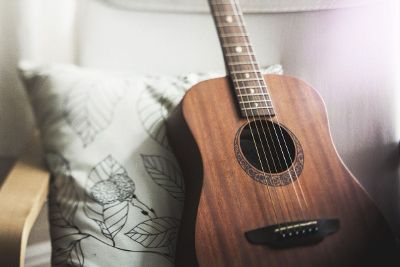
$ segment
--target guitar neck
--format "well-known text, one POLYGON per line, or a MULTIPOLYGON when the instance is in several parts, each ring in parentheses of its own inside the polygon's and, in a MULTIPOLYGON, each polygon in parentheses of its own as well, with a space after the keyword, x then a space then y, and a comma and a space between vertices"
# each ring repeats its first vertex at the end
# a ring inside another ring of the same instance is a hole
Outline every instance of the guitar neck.
POLYGON ((275 114, 268 91, 266 84, 255 56, 253 48, 250 42, 244 22, 243 15, 240 7, 235 0, 208 0, 217 30, 225 61, 226 66, 229 73, 236 96, 241 115, 245 117, 260 116, 272 116, 275 114))

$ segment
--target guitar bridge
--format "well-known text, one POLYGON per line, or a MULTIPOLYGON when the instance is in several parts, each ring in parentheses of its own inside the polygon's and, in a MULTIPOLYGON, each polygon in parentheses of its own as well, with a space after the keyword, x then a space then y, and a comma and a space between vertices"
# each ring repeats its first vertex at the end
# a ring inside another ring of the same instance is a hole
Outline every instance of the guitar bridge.
POLYGON ((340 221, 337 219, 320 219, 318 220, 299 221, 291 222, 287 222, 256 229, 246 232, 245 235, 248 241, 253 244, 259 244, 268 246, 272 248, 280 249, 285 248, 310 245, 321 242, 325 237, 338 231, 340 227, 340 221))

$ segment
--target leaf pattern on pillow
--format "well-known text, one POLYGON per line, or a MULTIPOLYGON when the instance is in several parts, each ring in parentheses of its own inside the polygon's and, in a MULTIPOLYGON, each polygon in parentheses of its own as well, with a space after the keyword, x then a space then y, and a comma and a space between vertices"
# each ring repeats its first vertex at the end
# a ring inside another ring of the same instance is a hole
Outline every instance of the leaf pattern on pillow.
POLYGON ((115 242, 114 238, 121 230, 125 225, 127 220, 129 209, 129 205, 137 209, 144 215, 150 217, 157 216, 154 210, 141 202, 135 193, 136 188, 134 182, 128 175, 124 167, 111 156, 108 156, 100 162, 90 171, 86 187, 86 199, 84 205, 84 211, 87 217, 96 222, 103 236, 111 242, 110 245, 115 246, 115 242))
POLYGON ((53 246, 58 247, 53 251, 52 262, 52 266, 75 266, 84 267, 84 255, 83 251, 81 247, 81 240, 86 238, 90 235, 82 234, 78 233, 71 234, 53 242, 59 243, 53 246), (62 243, 64 244, 62 246, 58 245, 62 243))
POLYGON ((164 157, 156 155, 142 155, 142 160, 145 168, 148 174, 153 180, 157 184, 164 189, 173 197, 180 202, 184 202, 184 184, 181 171, 173 162, 164 157))
POLYGON ((137 104, 139 116, 144 128, 149 135, 153 139, 161 145, 169 149, 168 142, 166 136, 165 114, 169 108, 173 106, 169 99, 164 97, 156 92, 154 88, 150 85, 146 85, 146 90, 142 92, 141 96, 137 104))
POLYGON ((137 103, 137 108, 140 120, 144 128, 151 138, 157 142, 162 146, 169 149, 168 142, 166 135, 166 128, 165 121, 171 111, 172 111, 182 98, 185 92, 194 84, 200 80, 204 79, 207 75, 196 75, 194 76, 180 76, 176 78, 167 77, 157 78, 149 78, 146 83, 145 88, 141 93, 137 103))
POLYGON ((125 234, 126 235, 146 248, 167 248, 168 250, 167 256, 173 259, 175 255, 175 251, 178 231, 179 227, 179 220, 175 218, 167 217, 158 217, 143 222, 137 225, 125 234))
POLYGON ((158 218, 150 219, 141 223, 137 225, 125 234, 133 240, 148 248, 166 247, 169 246, 172 240, 176 239, 177 232, 179 227, 179 220, 174 218, 166 217, 160 217, 158 218))
POLYGON ((85 202, 83 206, 79 206, 79 199, 75 189, 71 190, 75 186, 68 161, 61 154, 50 152, 45 155, 47 164, 53 175, 51 182, 49 201, 49 218, 51 226, 52 248, 52 266, 74 266, 85 267, 85 255, 81 240, 88 238, 122 251, 139 253, 144 252, 164 257, 173 264, 174 260, 177 230, 179 226, 179 220, 171 217, 158 217, 155 211, 140 200, 135 193, 135 184, 128 175, 124 167, 111 156, 108 156, 93 167, 88 175, 85 202), (124 227, 130 230, 131 226, 127 225, 128 215, 134 209, 138 210, 142 216, 144 215, 147 219, 139 223, 134 228, 123 235, 142 245, 143 249, 120 247, 115 241, 116 236, 124 227), (98 225, 98 234, 92 230, 86 232, 81 230, 87 227, 87 223, 83 222, 83 228, 78 227, 75 222, 75 217, 79 216, 76 211, 79 207, 83 208, 83 212, 98 225), (135 230, 139 234, 140 228, 145 232, 141 233, 148 242, 132 237, 135 230), (64 201, 72 199, 74 203, 73 208, 65 205, 64 201), (164 229, 159 228, 159 233, 154 232, 154 227, 164 227, 164 229), (153 235, 146 235, 145 231, 153 231, 153 235))
POLYGON ((52 266, 76 266, 83 267, 85 259, 81 244, 82 239, 89 238, 90 234, 82 233, 78 227, 65 218, 65 213, 58 200, 59 200, 58 194, 62 192, 61 188, 57 188, 54 180, 52 180, 49 201, 49 220, 51 225, 52 249, 53 250, 52 257, 52 266))
POLYGON ((114 111, 118 103, 122 98, 127 87, 126 81, 115 79, 101 79, 97 80, 92 78, 93 79, 81 79, 75 83, 67 94, 63 106, 65 119, 70 126, 80 138, 84 147, 85 147, 92 143, 98 134, 104 130, 111 122, 113 117, 114 111))
MULTIPOLYGON (((129 208, 128 202, 124 201, 125 202, 116 202, 111 204, 105 205, 98 205, 97 215, 102 217, 95 220, 99 226, 102 234, 114 242, 114 238, 117 233, 123 228, 127 220, 129 208)), ((90 208, 94 211, 93 207, 90 208)), ((112 244, 115 245, 115 243, 112 244)))
POLYGON ((57 153, 53 152, 47 152, 46 155, 46 162, 53 176, 53 185, 58 193, 55 197, 55 199, 60 207, 60 211, 67 222, 68 221, 72 225, 77 210, 79 201, 79 197, 77 191, 75 187, 75 179, 72 177, 69 163, 64 157, 57 153))

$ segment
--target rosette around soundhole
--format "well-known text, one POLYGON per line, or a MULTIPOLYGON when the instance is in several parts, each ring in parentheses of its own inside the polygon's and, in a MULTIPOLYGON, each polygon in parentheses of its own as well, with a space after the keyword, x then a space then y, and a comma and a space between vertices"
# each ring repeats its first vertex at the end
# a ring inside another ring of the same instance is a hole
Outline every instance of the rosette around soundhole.
POLYGON ((265 119, 258 119, 244 124, 238 131, 235 138, 234 147, 236 157, 243 170, 253 179, 269 186, 285 186, 295 181, 300 175, 303 169, 304 163, 304 154, 300 143, 293 133, 288 129, 282 125, 265 119))

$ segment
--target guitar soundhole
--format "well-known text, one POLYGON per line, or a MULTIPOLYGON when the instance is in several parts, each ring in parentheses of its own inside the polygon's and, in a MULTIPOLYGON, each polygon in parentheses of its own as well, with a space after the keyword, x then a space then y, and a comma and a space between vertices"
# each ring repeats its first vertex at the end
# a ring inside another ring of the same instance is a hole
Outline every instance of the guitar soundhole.
POLYGON ((294 134, 284 127, 268 120, 254 120, 241 127, 236 137, 235 144, 235 152, 239 163, 248 175, 259 182, 272 186, 281 186, 289 184, 298 178, 303 168, 304 158, 301 146, 294 134))
POLYGON ((243 129, 240 136, 240 145, 243 155, 249 162, 252 165, 259 170, 269 173, 279 173, 288 169, 292 164, 295 157, 295 145, 289 133, 283 128, 278 125, 266 120, 258 120, 248 123, 243 129))

